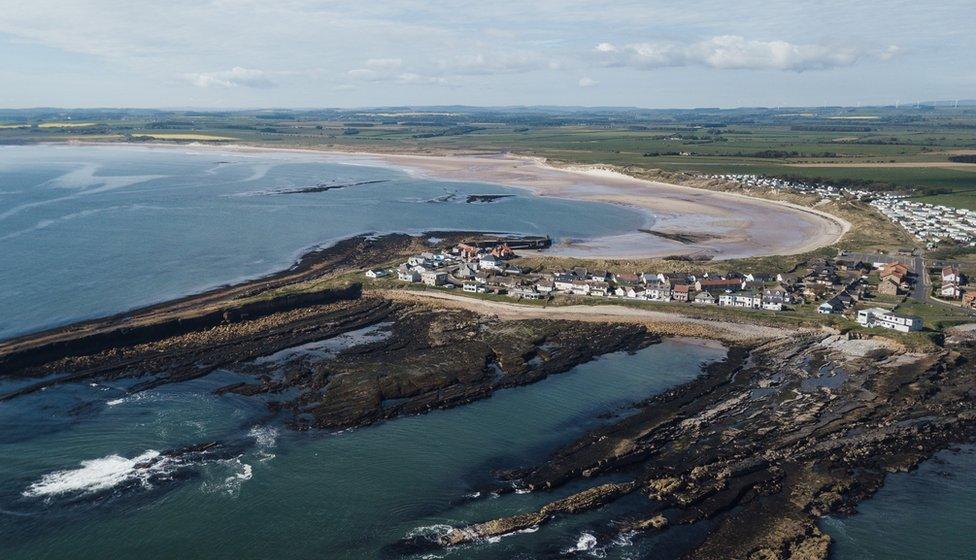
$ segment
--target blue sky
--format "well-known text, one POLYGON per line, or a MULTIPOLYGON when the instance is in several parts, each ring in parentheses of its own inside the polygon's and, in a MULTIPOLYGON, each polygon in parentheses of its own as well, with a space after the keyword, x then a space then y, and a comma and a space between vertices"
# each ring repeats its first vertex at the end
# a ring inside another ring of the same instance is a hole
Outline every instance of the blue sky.
POLYGON ((530 1, 439 1, 183 0, 5 0, 0 7, 0 107, 60 106, 65 107, 349 107, 387 105, 562 105, 666 107, 884 104, 929 99, 976 98, 976 1, 807 2, 751 1, 726 2, 530 1))

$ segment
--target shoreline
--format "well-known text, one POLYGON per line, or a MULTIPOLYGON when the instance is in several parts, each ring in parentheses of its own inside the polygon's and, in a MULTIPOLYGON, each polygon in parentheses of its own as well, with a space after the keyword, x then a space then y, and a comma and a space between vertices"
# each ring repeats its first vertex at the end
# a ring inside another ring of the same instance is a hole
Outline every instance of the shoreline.
POLYGON ((636 178, 600 165, 555 165, 542 158, 505 153, 440 155, 287 148, 240 144, 227 145, 102 142, 54 143, 56 145, 115 146, 233 152, 296 153, 320 156, 335 163, 377 166, 398 169, 414 177, 433 180, 484 183, 525 190, 535 195, 571 200, 607 203, 630 208, 643 213, 657 232, 697 235, 708 241, 681 243, 638 231, 553 246, 545 253, 555 257, 640 260, 677 256, 702 257, 713 260, 801 254, 836 243, 850 230, 851 224, 840 217, 790 203, 636 178))

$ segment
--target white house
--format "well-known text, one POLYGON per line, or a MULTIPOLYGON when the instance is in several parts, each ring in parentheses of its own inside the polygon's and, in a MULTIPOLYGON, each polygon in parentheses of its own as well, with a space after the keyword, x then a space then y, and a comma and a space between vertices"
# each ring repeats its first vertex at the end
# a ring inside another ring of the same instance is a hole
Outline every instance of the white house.
POLYGON ((464 292, 475 293, 486 293, 487 289, 485 285, 474 280, 470 280, 463 283, 462 288, 464 292))
POLYGON ((480 257, 479 262, 479 268, 487 270, 498 270, 503 264, 503 262, 492 255, 488 254, 480 257))
POLYGON ((739 293, 728 293, 720 295, 718 299, 718 304, 724 306, 759 309, 762 304, 762 297, 750 292, 743 292, 739 293))
POLYGON ((961 282, 960 274, 958 268, 954 266, 947 266, 942 268, 942 283, 943 285, 952 283, 957 284, 961 282))
POLYGON ((954 299, 958 299, 962 297, 962 292, 960 288, 957 284, 943 284, 940 289, 940 293, 942 297, 947 298, 954 299))
POLYGON ((710 293, 705 291, 697 293, 693 300, 693 303, 700 304, 712 305, 716 304, 716 300, 715 296, 710 293))
POLYGON ((376 279, 384 277, 390 273, 386 270, 382 269, 369 269, 365 274, 366 277, 372 279, 376 279))
POLYGON ((669 301, 671 298, 671 289, 670 285, 664 282, 657 282, 655 283, 650 283, 645 286, 645 298, 649 300, 658 301, 669 301))
POLYGON ((447 273, 442 271, 426 271, 421 274, 421 279, 423 283, 429 286, 438 286, 446 284, 447 280, 447 273))
POLYGON ((871 308, 858 311, 857 318, 857 322, 862 325, 868 327, 879 327, 891 329, 902 332, 918 331, 922 329, 922 320, 917 317, 899 315, 882 308, 871 308))
POLYGON ((405 265, 401 265, 397 270, 398 279, 402 281, 409 282, 419 282, 421 279, 421 274, 416 270, 405 265))
POLYGON ((588 282, 580 280, 571 282, 571 292, 576 295, 590 295, 591 290, 591 286, 588 282))

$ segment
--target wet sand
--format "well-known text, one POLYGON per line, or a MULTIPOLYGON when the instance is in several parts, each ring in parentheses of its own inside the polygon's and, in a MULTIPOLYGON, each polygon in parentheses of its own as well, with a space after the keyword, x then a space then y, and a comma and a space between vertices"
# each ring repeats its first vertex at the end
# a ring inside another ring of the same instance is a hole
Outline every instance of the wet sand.
POLYGON ((508 155, 426 155, 319 152, 331 158, 352 163, 383 164, 401 168, 416 176, 442 180, 482 182, 529 189, 537 195, 624 205, 644 211, 648 217, 647 229, 664 234, 682 234, 702 240, 684 243, 643 231, 589 240, 558 240, 548 254, 568 257, 637 259, 684 255, 725 259, 805 253, 836 242, 851 228, 849 223, 837 217, 805 207, 739 195, 639 179, 598 166, 554 167, 543 159, 508 155))
MULTIPOLYGON (((399 168, 414 176, 440 180, 488 183, 527 189, 538 195, 623 205, 642 211, 648 216, 643 230, 594 239, 557 239, 547 254, 566 257, 636 259, 687 256, 716 260, 805 253, 837 242, 851 227, 845 220, 817 210, 788 203, 635 178, 600 166, 552 166, 545 159, 508 154, 444 155, 421 155, 398 153, 376 153, 237 145, 201 146, 191 145, 193 149, 224 151, 296 152, 319 155, 334 162, 399 168), (672 237, 675 233, 694 241, 679 241, 672 237)), ((149 144, 160 149, 187 149, 186 145, 149 144)))

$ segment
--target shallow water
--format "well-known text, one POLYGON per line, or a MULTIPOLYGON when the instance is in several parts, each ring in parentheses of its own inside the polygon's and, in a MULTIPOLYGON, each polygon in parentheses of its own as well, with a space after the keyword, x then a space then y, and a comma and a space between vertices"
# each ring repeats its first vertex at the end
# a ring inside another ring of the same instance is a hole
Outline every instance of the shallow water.
POLYGON ((263 153, 134 146, 0 146, 0 249, 4 258, 0 271, 0 338, 122 311, 285 268, 307 249, 364 232, 417 232, 427 230, 499 231, 551 235, 554 239, 602 237, 646 226, 647 215, 621 206, 539 197, 522 190, 495 185, 414 178, 394 168, 343 164, 316 154, 272 152, 263 153), (468 194, 514 194, 491 203, 465 203, 468 194), (349 185, 320 192, 296 192, 308 187, 349 185))
MULTIPOLYGON (((524 511, 584 487, 577 484, 549 494, 507 494, 497 497, 464 498, 492 483, 489 470, 530 464, 608 419, 597 419, 604 412, 625 413, 627 404, 696 377, 702 363, 724 357, 724 349, 687 340, 668 340, 633 354, 614 353, 529 386, 500 391, 490 398, 459 408, 399 419, 337 434, 291 432, 266 419, 262 401, 233 395, 213 396, 210 390, 237 377, 229 371, 123 398, 116 386, 79 384, 60 386, 0 406, 0 558, 149 558, 164 550, 167 557, 195 557, 205 550, 213 558, 377 558, 389 544, 413 532, 524 511), (223 457, 189 461, 173 460, 136 473, 132 465, 165 450, 210 440, 224 441, 229 452, 223 457)), ((559 521, 540 530, 449 551, 451 558, 505 558, 549 556, 586 543, 585 535, 607 527, 596 518, 607 513, 620 517, 644 498, 623 500, 606 510, 559 521)), ((604 551, 587 551, 613 558, 681 550, 696 538, 701 530, 676 530, 604 551)))

